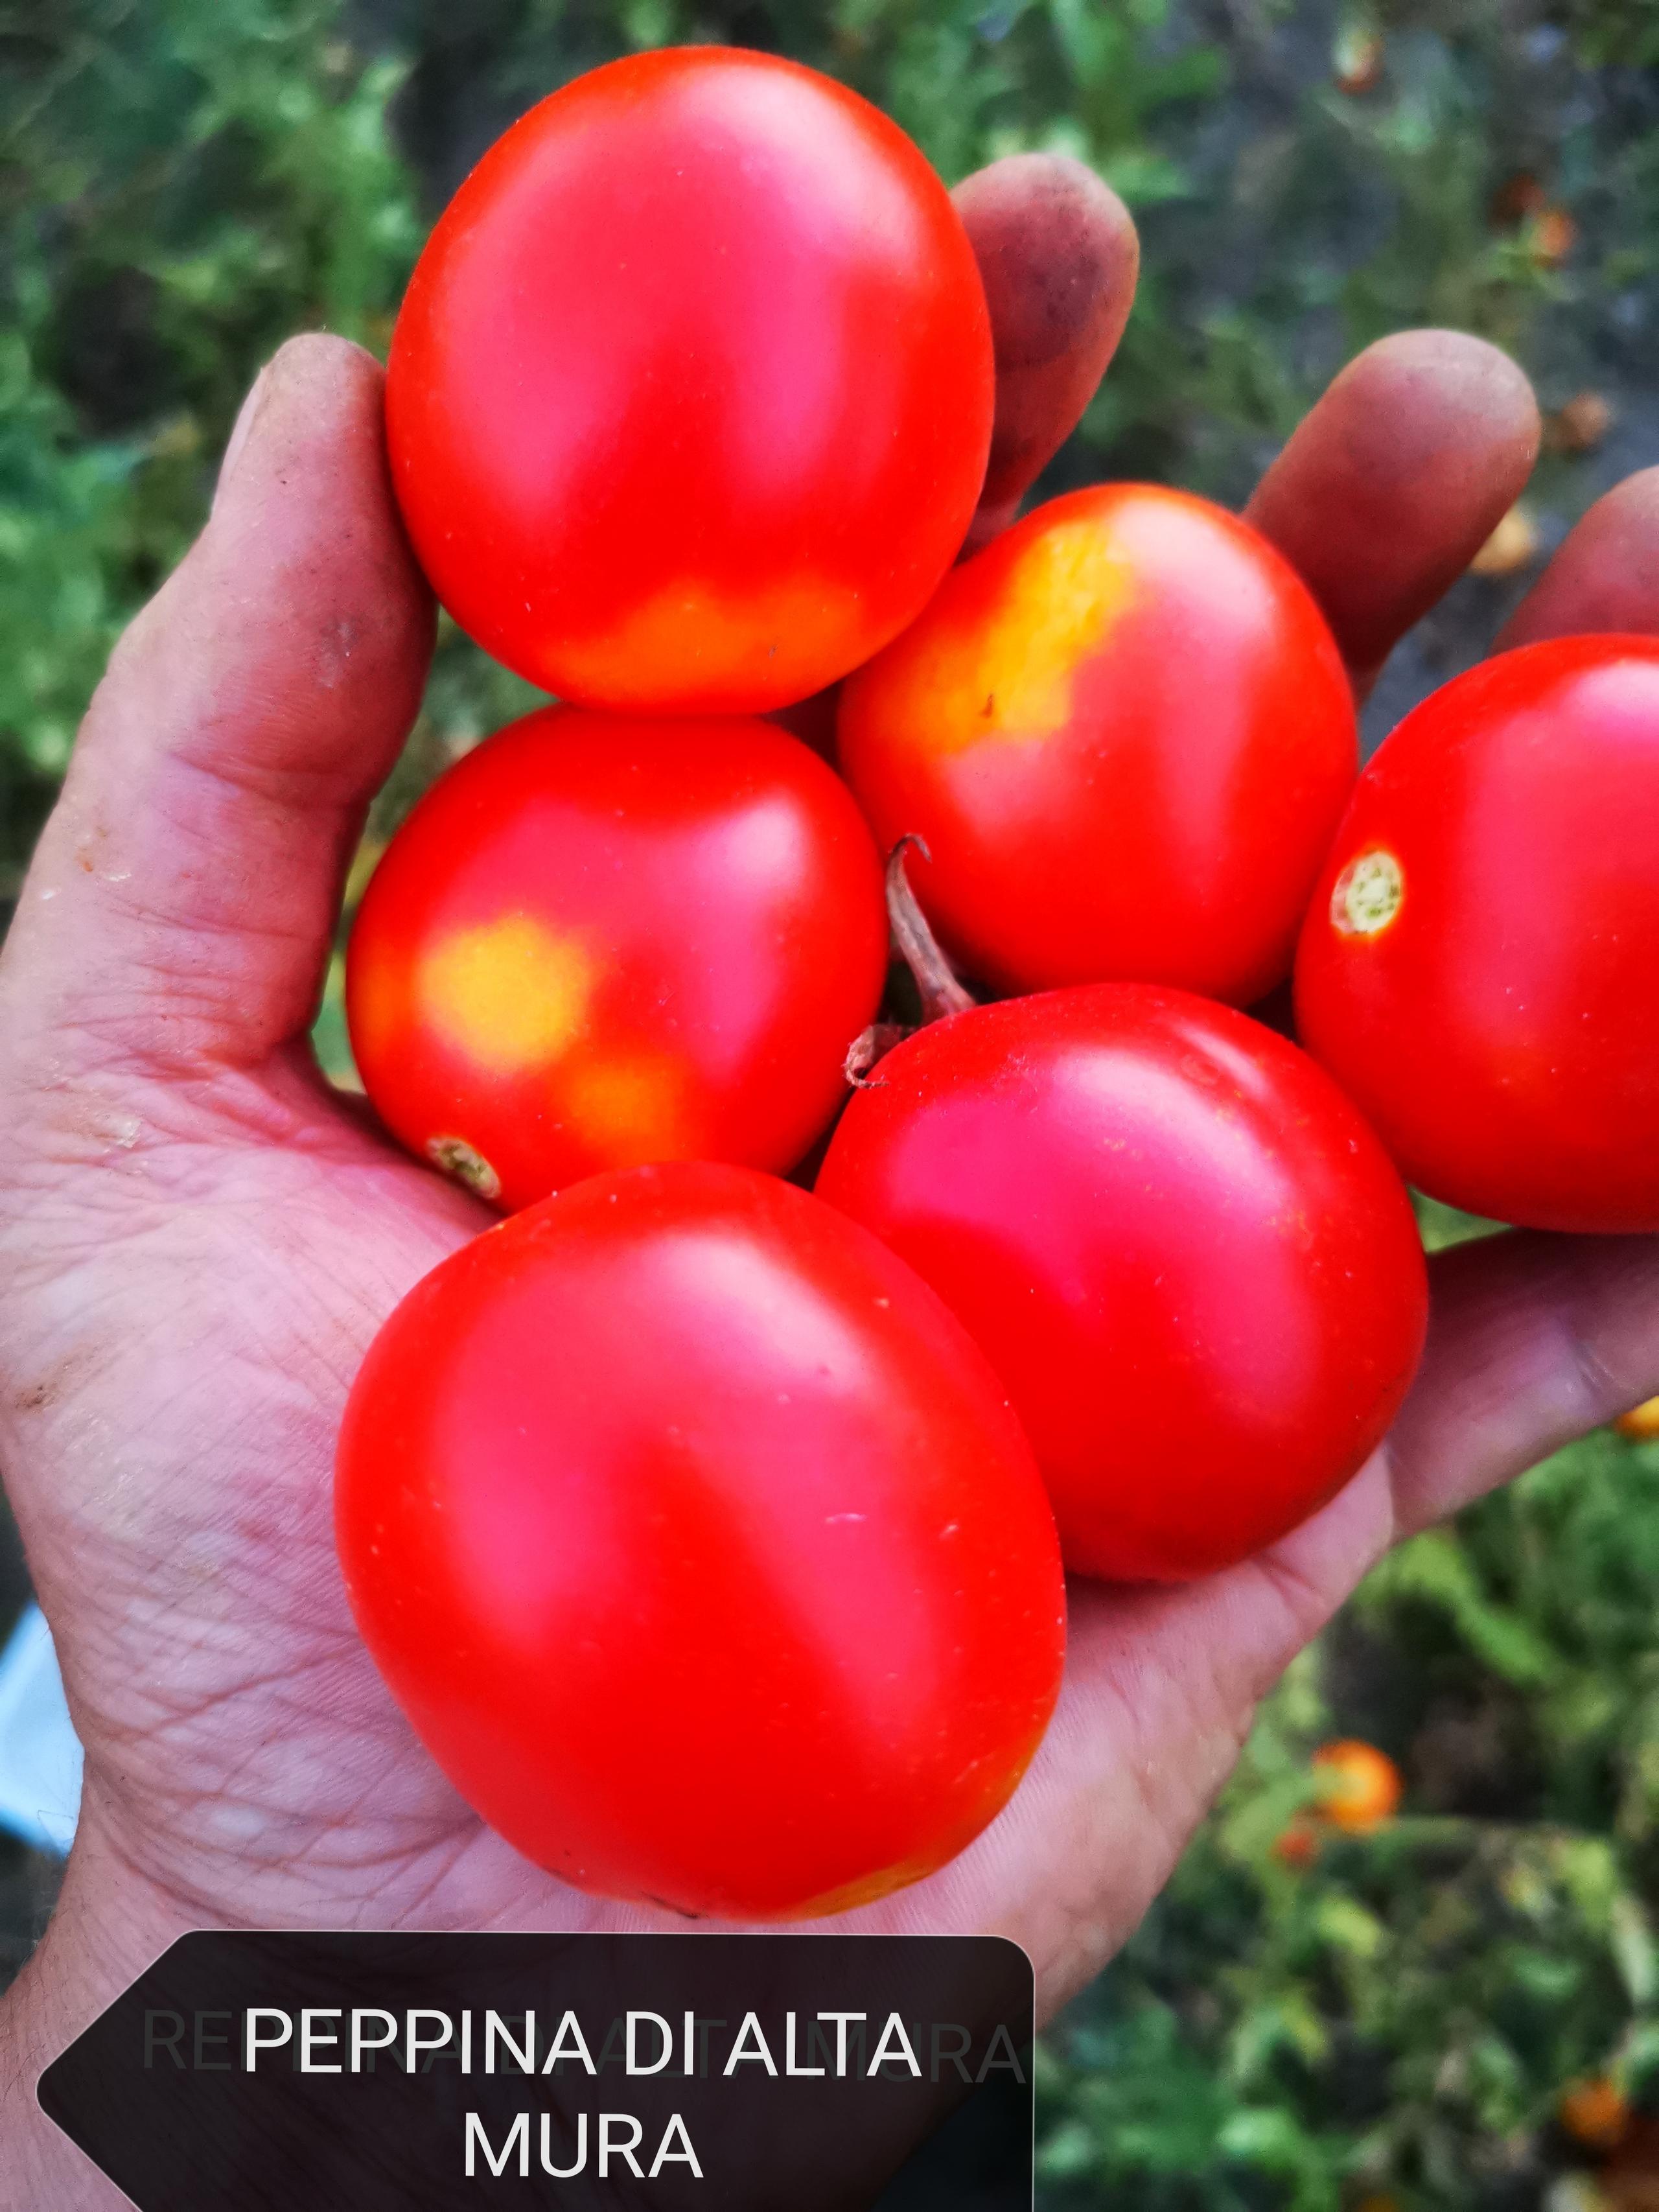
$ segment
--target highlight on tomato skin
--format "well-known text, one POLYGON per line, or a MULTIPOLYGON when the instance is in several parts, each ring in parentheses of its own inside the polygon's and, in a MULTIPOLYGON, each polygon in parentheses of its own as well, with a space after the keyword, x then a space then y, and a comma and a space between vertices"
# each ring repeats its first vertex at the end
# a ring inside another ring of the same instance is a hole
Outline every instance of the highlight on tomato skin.
POLYGON ((945 1298, 993 1361, 1033 1440, 1072 1571, 1119 1580, 1181 1581, 1224 1568, 1274 1542, 1332 1497, 1382 1440, 1421 1358, 1427 1315, 1426 1267, 1407 1191, 1358 1112, 1306 1054, 1240 1013, 1187 994, 1116 983, 1073 988, 976 1007, 920 1030, 879 1061, 877 1085, 858 1091, 836 1127, 816 1185, 819 1195, 878 1233, 945 1298))
POLYGON ((1152 485, 1108 485, 1062 496, 1039 507, 948 577, 915 625, 842 687, 839 759, 884 849, 908 834, 921 840, 911 878, 927 916, 959 966, 1005 993, 1108 980, 1160 981, 1243 1006, 1263 996, 1288 973, 1300 916, 1358 768, 1355 706, 1337 647, 1311 595, 1277 551, 1238 519, 1193 495, 1152 485))
POLYGON ((347 952, 347 1011, 353 1049, 371 1102, 408 1148, 512 1210, 601 1169, 682 1158, 724 1159, 784 1173, 809 1150, 844 1097, 846 1052, 875 1013, 887 968, 880 859, 846 787, 809 749, 765 722, 739 718, 672 723, 551 708, 511 725, 463 758, 422 799, 390 845, 363 896, 347 952))
POLYGON ((1643 635, 1563 637, 1504 653, 1449 683, 1402 720, 1365 768, 1331 849, 1303 928, 1294 982, 1298 1029, 1305 1044, 1354 1097, 1410 1181, 1438 1200, 1492 1219, 1547 1230, 1607 1232, 1659 1231, 1659 641, 1643 635))
POLYGON ((481 646, 564 701, 651 713, 761 712, 809 696, 869 657, 916 614, 960 548, 983 483, 992 428, 994 376, 988 310, 971 245, 943 183, 899 126, 842 85, 775 56, 712 46, 640 52, 588 73, 542 100, 485 154, 436 225, 408 287, 391 347, 386 407, 393 483, 416 555, 443 604, 481 646))
POLYGON ((740 1168, 680 1163, 596 1177, 502 1224, 445 1261, 401 1303, 373 1344, 349 1397, 339 1444, 336 1498, 339 1551, 357 1624, 393 1693, 437 1762, 474 1809, 528 1858, 586 1890, 696 1913, 769 1920, 823 1913, 870 1900, 919 1879, 963 1850, 1011 1796, 1057 1699, 1065 1640, 1065 1596, 1054 1522, 1025 1437, 985 1358, 935 1295, 877 1238, 796 1188, 740 1168))

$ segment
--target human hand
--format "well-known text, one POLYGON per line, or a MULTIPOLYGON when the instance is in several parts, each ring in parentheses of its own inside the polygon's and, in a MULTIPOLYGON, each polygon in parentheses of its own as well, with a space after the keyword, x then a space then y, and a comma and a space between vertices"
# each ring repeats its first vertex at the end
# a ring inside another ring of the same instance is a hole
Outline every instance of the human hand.
MULTIPOLYGON (((0 1169, 0 1455, 88 1756, 82 1823, 58 1920, 8 2007, 7 2040, 21 2083, 177 1934, 198 1924, 521 1929, 646 1927, 654 1916, 574 1893, 531 1867, 469 1814, 409 1732, 354 1632, 333 1555, 330 1468, 343 1395, 370 1337, 404 1290, 490 1218, 462 1193, 398 1153, 316 1070, 307 1033, 362 812, 415 714, 431 641, 432 605, 405 550, 385 479, 378 368, 350 346, 315 337, 284 348, 243 410, 208 530, 113 657, 27 882, 0 969, 0 1096, 9 1139, 0 1169)), ((1258 1561, 1179 1590, 1074 1589, 1066 1691, 1034 1770, 999 1822, 943 1872, 842 1925, 1005 1932, 1028 1948, 1051 2007, 1093 1972, 1137 1922, 1232 1762, 1257 1698, 1385 1548, 1659 1387, 1659 1250, 1644 1241, 1516 1236, 1443 1256, 1425 1373, 1389 1443, 1325 1511, 1258 1561)), ((1421 331, 1384 342, 1346 370, 1267 476, 1249 512, 1309 578, 1362 684, 1513 502, 1535 450, 1536 411, 1520 372, 1478 341, 1421 331)), ((1133 232, 1111 196, 1070 166, 1022 156, 962 188, 996 311, 1000 378, 997 443, 977 536, 994 531, 1066 431, 1121 331, 1133 278, 1133 232)), ((1513 639, 1587 625, 1659 629, 1659 471, 1611 494, 1570 538, 1511 627, 1513 639)), ((0 2128, 29 2203, 100 2204, 111 2195, 14 2095, 0 2128)))

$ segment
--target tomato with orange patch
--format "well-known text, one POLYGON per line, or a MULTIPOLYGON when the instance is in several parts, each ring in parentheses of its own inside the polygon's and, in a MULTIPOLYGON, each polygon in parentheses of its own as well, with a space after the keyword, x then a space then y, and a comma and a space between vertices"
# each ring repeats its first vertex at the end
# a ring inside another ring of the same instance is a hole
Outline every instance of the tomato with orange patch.
POLYGON ((807 696, 862 662, 915 617, 961 547, 984 477, 993 422, 994 368, 988 311, 970 243, 943 183, 898 126, 842 85, 769 54, 702 47, 638 53, 586 75, 540 102, 485 154, 440 220, 414 273, 397 323, 387 375, 387 428, 394 484, 417 556, 446 607, 495 657, 566 701, 654 713, 758 712, 807 696))
POLYGON ((551 708, 510 726, 461 761, 422 799, 390 846, 363 898, 348 951, 347 1006, 353 1048, 369 1097, 392 1130, 415 1152, 511 1209, 601 1169, 696 1157, 785 1171, 811 1146, 843 1096, 846 1052, 875 1012, 885 974, 886 936, 878 854, 846 788, 810 750, 768 724, 737 718, 673 724, 551 708))
POLYGON ((844 686, 839 717, 840 761, 884 848, 908 834, 922 841, 910 877, 929 920, 962 966, 1003 991, 1115 979, 1163 982, 1243 1005, 1262 995, 1286 974, 1303 908, 1358 769, 1357 729, 1351 691, 1335 643, 1310 594, 1280 556, 1247 526, 1207 501, 1158 487, 1116 484, 1051 501, 951 574, 914 626, 844 686))

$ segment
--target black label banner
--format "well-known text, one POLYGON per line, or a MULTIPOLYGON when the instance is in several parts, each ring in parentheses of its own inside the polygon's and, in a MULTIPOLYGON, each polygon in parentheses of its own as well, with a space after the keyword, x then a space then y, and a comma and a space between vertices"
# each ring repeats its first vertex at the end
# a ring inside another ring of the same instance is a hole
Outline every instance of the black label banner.
POLYGON ((44 2073, 41 2107, 144 2212, 443 2212, 550 2207, 576 2212, 1030 2212, 1031 2203, 1033 1973, 1024 1954, 1001 1939, 793 1935, 507 1936, 199 1932, 174 1945, 44 2073))

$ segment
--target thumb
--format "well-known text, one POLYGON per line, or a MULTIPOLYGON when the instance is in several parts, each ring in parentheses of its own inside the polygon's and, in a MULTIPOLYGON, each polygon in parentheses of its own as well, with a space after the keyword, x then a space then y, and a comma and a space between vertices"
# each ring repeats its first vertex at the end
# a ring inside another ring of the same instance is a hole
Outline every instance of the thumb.
POLYGON ((309 336, 284 345, 254 386, 233 437, 210 523, 184 562, 121 640, 82 726, 63 794, 41 839, 0 969, 0 1027, 13 1068, 43 1063, 56 1085, 95 1064, 167 1074, 252 1067, 308 1024, 328 953, 341 879, 367 800, 390 768, 417 708, 432 644, 433 603, 404 540, 384 458, 380 368, 343 340, 309 336))
POLYGON ((995 418, 986 480, 968 545, 975 550, 1012 521, 1024 495, 1075 426, 1097 390, 1125 326, 1134 296, 1139 248, 1133 219, 1119 198, 1085 165, 1060 155, 1029 153, 1007 156, 963 180, 952 195, 975 252, 990 313, 997 367, 995 418))

